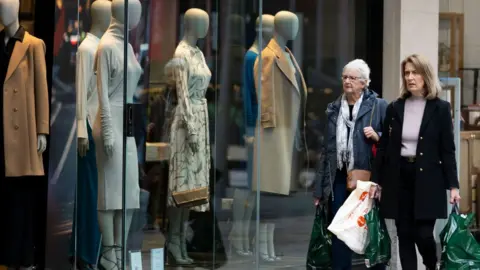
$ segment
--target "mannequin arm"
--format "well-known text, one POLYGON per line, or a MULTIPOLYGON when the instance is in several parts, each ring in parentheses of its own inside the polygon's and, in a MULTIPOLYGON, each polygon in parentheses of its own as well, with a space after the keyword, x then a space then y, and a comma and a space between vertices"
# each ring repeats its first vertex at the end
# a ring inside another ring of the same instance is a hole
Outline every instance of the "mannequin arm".
POLYGON ((91 54, 82 50, 78 50, 76 57, 76 82, 77 100, 76 109, 77 127, 78 147, 78 151, 81 157, 85 156, 89 148, 89 145, 87 129, 87 96, 89 85, 93 71, 91 68, 93 65, 94 60, 91 54))
POLYGON ((99 104, 99 109, 101 125, 101 131, 104 145, 104 149, 107 156, 111 156, 113 153, 113 147, 114 143, 112 123, 110 107, 108 93, 109 95, 109 79, 112 72, 111 54, 111 50, 108 48, 102 48, 97 51, 95 63, 95 70, 97 74, 97 88, 99 104))
POLYGON ((47 147, 46 135, 42 134, 38 134, 37 137, 37 149, 38 153, 42 154, 46 149, 47 147))
POLYGON ((176 89, 178 103, 184 123, 186 124, 187 133, 189 138, 197 134, 194 123, 195 119, 191 109, 188 91, 188 66, 186 60, 180 57, 172 59, 166 68, 169 76, 174 82, 176 89))
POLYGON ((35 110, 36 128, 38 134, 49 134, 49 109, 48 90, 46 70, 45 53, 45 45, 43 41, 32 44, 35 47, 33 48, 34 54, 34 81, 35 87, 34 91, 35 95, 35 110))
POLYGON ((258 79, 259 65, 259 61, 260 57, 258 57, 255 63, 254 68, 254 74, 255 84, 257 92, 257 97, 260 96, 261 100, 260 113, 259 111, 261 126, 264 128, 276 128, 276 117, 274 101, 274 96, 273 74, 273 70, 275 63, 274 56, 266 55, 262 52, 261 60, 262 58, 261 80, 259 83, 258 79), (261 83, 261 95, 259 95, 259 87, 261 83))
POLYGON ((255 88, 254 76, 256 75, 254 72, 254 66, 257 55, 247 54, 244 61, 243 72, 243 84, 242 88, 243 92, 244 112, 245 123, 246 129, 246 137, 253 137, 257 119, 258 111, 257 113, 258 108, 257 99, 256 95, 255 88))
POLYGON ((78 50, 76 57, 76 86, 77 96, 76 108, 77 128, 77 134, 78 138, 88 138, 87 127, 87 96, 89 85, 93 71, 91 68, 94 60, 91 54, 88 53, 81 50, 78 50))

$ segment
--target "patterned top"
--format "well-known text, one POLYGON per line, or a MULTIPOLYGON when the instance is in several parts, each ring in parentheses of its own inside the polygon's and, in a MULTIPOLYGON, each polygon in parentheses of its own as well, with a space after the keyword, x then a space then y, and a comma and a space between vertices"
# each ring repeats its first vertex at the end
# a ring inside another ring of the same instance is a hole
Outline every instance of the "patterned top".
POLYGON ((203 102, 211 77, 211 73, 205 61, 204 56, 200 49, 198 47, 194 47, 182 40, 177 47, 173 58, 166 67, 167 73, 167 77, 175 81, 178 103, 184 121, 187 127, 187 131, 189 135, 195 135, 199 131, 195 129, 194 116, 192 113, 191 104, 194 104, 203 102))

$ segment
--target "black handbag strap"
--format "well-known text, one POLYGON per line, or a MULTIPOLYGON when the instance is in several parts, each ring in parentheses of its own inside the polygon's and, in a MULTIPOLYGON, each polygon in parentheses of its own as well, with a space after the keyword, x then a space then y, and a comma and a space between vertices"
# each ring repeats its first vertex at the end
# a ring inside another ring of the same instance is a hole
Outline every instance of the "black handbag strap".
POLYGON ((375 99, 372 109, 371 113, 370 118, 369 126, 373 125, 372 124, 374 113, 376 105, 376 104, 378 101, 378 99, 375 99))

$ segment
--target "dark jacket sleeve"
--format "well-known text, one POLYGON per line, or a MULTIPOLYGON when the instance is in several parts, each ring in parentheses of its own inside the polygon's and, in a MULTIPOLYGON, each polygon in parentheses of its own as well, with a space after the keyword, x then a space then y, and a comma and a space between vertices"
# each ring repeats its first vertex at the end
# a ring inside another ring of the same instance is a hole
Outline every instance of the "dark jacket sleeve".
POLYGON ((448 189, 455 188, 459 188, 456 159, 455 154, 456 149, 455 148, 453 129, 451 111, 450 104, 445 101, 441 101, 443 106, 440 106, 440 128, 441 126, 440 147, 441 161, 442 161, 445 184, 448 189))
POLYGON ((386 107, 382 123, 382 128, 379 142, 377 145, 377 149, 372 176, 372 181, 382 185, 382 180, 383 176, 382 173, 385 162, 386 152, 387 146, 389 142, 390 137, 390 133, 389 131, 391 123, 393 112, 393 102, 386 107))
POLYGON ((326 146, 328 142, 328 140, 329 124, 327 120, 324 131, 323 136, 324 137, 320 150, 321 155, 318 161, 317 161, 315 177, 315 189, 313 195, 313 196, 317 198, 321 198, 323 194, 323 187, 325 183, 326 179, 326 173, 330 173, 327 171, 327 164, 328 160, 327 155, 327 148, 326 146))

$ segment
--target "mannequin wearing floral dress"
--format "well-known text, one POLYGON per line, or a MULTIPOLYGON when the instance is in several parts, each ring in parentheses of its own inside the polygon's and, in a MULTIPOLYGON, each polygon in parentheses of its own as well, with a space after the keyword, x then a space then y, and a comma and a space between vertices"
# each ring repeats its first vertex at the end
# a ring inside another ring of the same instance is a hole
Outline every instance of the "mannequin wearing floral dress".
POLYGON ((169 252, 178 264, 189 264, 194 261, 188 257, 186 250, 185 223, 188 219, 190 210, 201 212, 209 211, 209 203, 188 208, 177 208, 171 192, 180 192, 209 186, 210 168, 210 149, 207 101, 205 97, 211 77, 211 73, 206 63, 203 53, 196 45, 197 39, 205 37, 208 29, 209 17, 205 11, 198 9, 189 9, 185 15, 185 35, 177 47, 173 58, 167 65, 165 69, 168 77, 176 89, 177 103, 173 113, 173 118, 170 128, 169 190, 168 197, 169 236, 167 242, 169 252))

